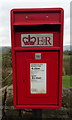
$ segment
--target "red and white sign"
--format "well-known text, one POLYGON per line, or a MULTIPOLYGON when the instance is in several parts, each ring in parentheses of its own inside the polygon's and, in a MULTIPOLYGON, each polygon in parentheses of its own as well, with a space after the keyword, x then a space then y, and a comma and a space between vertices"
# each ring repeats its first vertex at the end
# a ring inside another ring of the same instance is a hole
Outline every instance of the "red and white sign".
POLYGON ((22 47, 29 46, 53 46, 53 34, 21 34, 21 45, 22 47))

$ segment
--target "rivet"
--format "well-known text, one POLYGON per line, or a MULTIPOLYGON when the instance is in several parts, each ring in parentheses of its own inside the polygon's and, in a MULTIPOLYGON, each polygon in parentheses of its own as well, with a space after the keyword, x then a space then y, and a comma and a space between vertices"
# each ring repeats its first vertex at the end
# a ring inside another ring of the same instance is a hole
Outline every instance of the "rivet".
POLYGON ((45 17, 48 18, 48 16, 45 17))
POLYGON ((28 17, 29 16, 26 16, 26 20, 28 17))

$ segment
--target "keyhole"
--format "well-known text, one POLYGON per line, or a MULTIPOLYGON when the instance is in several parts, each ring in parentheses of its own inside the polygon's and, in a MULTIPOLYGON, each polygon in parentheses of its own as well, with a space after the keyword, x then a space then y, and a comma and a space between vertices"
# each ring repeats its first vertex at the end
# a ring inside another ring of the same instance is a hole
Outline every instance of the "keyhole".
POLYGON ((25 82, 25 80, 22 81, 25 82))

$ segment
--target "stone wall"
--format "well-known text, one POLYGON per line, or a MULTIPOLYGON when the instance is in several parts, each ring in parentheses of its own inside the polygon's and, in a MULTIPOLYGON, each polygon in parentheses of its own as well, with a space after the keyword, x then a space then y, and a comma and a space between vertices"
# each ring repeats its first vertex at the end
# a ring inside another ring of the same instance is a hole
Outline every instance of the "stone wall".
MULTIPOLYGON (((11 120, 9 119, 16 120, 16 119, 19 120, 17 119, 23 120, 21 119, 25 120, 32 119, 33 115, 33 113, 32 109, 20 109, 22 110, 18 109, 15 109, 13 106, 13 87, 12 85, 8 87, 6 85, 5 87, 0 89, 0 92, 1 94, 2 91, 2 96, 1 95, 0 93, 0 96, 0 101, 2 97, 2 100, 2 108, 0 110, 2 109, 2 116, 1 120, 11 120)), ((72 87, 70 88, 63 88, 62 95, 62 107, 59 109, 42 109, 41 112, 41 116, 42 120, 44 119, 45 120, 45 118, 48 119, 53 118, 51 119, 55 118, 55 120, 58 119, 63 120, 67 120, 67 119, 71 120, 72 118, 72 87)))

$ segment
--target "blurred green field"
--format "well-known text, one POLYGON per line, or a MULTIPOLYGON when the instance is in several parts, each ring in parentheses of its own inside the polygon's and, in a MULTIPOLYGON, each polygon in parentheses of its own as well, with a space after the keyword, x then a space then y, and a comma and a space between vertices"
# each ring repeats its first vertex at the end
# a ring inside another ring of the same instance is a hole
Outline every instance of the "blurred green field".
POLYGON ((70 55, 65 55, 64 53, 63 58, 63 76, 67 76, 68 74, 68 76, 72 75, 71 68, 72 70, 72 60, 71 62, 72 56, 70 55))
POLYGON ((62 79, 62 86, 63 88, 68 87, 72 87, 72 76, 65 75, 67 76, 63 76, 62 79))
POLYGON ((62 82, 62 86, 63 88, 66 87, 72 87, 72 70, 71 72, 72 66, 72 55, 69 55, 63 54, 63 77, 61 78, 63 78, 62 82))
POLYGON ((64 59, 69 60, 70 59, 70 55, 63 55, 63 57, 64 59))

